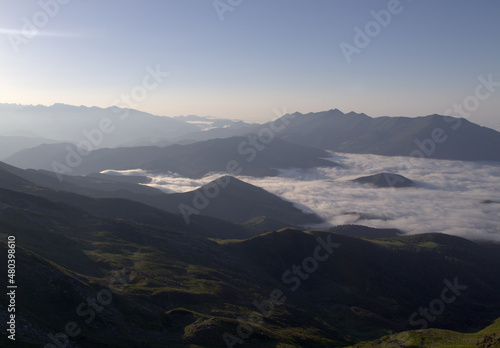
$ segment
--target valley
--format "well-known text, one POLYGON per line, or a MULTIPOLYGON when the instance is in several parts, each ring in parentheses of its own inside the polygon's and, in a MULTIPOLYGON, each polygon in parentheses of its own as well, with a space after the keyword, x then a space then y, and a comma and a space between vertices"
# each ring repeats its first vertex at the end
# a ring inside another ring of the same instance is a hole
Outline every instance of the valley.
MULTIPOLYGON (((125 347, 148 346, 197 347, 386 347, 397 342, 401 347, 447 341, 450 347, 460 341, 474 346, 497 340, 491 323, 500 316, 500 304, 497 294, 500 265, 499 206, 480 202, 495 202, 499 196, 499 162, 424 158, 336 152, 327 147, 311 147, 281 139, 287 128, 250 148, 252 133, 180 144, 95 149, 67 172, 52 172, 49 164, 64 157, 69 143, 49 144, 18 151, 0 164, 0 225, 4 234, 15 236, 17 279, 16 338, 26 346, 125 347)), ((341 115, 346 120, 367 120, 367 116, 341 115)), ((304 129, 303 116, 291 117, 290 126, 298 120, 304 129)), ((336 113, 310 117, 313 125, 319 116, 337 118, 336 113)), ((7 240, 2 240, 2 253, 7 253, 7 240)), ((2 334, 4 345, 10 340, 2 334)))

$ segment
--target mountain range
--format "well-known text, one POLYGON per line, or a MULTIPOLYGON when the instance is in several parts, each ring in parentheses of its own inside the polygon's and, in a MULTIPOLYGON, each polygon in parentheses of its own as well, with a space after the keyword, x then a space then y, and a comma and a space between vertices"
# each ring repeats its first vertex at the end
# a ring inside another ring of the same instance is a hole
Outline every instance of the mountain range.
POLYGON ((223 139, 214 139, 186 145, 171 145, 163 148, 154 146, 144 147, 105 149, 98 149, 85 156, 80 156, 75 146, 68 144, 45 144, 32 149, 23 150, 8 158, 6 162, 17 167, 25 168, 51 170, 74 175, 84 175, 109 170, 118 170, 141 169, 155 173, 173 173, 192 178, 200 178, 211 172, 253 176, 274 176, 279 173, 278 169, 301 168, 310 168, 320 166, 333 167, 335 163, 324 158, 330 157, 326 151, 277 139, 267 144, 259 143, 257 138, 232 137, 223 139))
POLYGON ((469 160, 500 161, 500 153, 496 149, 500 148, 500 132, 495 130, 477 125, 465 119, 447 116, 433 115, 421 117, 380 117, 372 118, 364 114, 351 113, 345 114, 335 109, 323 112, 306 114, 295 113, 292 117, 284 115, 290 121, 279 137, 292 142, 339 152, 375 154, 390 156, 404 156, 458 160, 469 160))
MULTIPOLYGON (((379 117, 373 118, 361 113, 350 112, 346 114, 336 109, 320 112, 304 114, 298 112, 284 115, 278 119, 264 124, 253 124, 226 119, 220 120, 210 117, 191 116, 161 117, 134 110, 113 107, 104 109, 95 107, 74 106, 58 104, 49 107, 0 104, 0 143, 4 144, 0 161, 20 151, 44 144, 72 141, 74 146, 83 141, 92 142, 91 150, 103 148, 146 146, 162 147, 174 144, 187 144, 214 139, 255 136, 272 133, 273 142, 278 138, 288 142, 337 152, 356 153, 476 161, 500 161, 500 155, 497 150, 500 146, 500 132, 473 123, 466 119, 439 115, 415 117, 379 117), (19 139, 13 136, 21 136, 33 139, 20 146, 19 139)), ((56 150, 36 149, 32 157, 48 150, 47 161, 56 150)), ((15 163, 16 156, 6 162, 27 166, 21 160, 25 154, 15 163)), ((66 145, 61 145, 59 150, 62 154, 66 145)))
POLYGON ((205 131, 213 128, 238 129, 251 125, 240 121, 194 116, 161 117, 136 110, 114 107, 104 108, 55 104, 51 106, 35 105, 0 104, 0 144, 10 144, 0 150, 0 161, 20 150, 46 143, 67 142, 77 143, 88 140, 94 136, 97 141, 92 142, 93 149, 108 147, 147 146, 158 145, 162 146, 170 144, 182 135, 205 131), (27 142, 23 145, 14 137, 22 137, 27 142), (100 131, 103 135, 102 139, 97 135, 100 131), (11 144, 16 145, 13 149, 11 144))
MULTIPOLYGON (((500 244, 485 240, 471 240, 432 231, 413 235, 399 229, 349 225, 330 226, 319 216, 254 184, 265 180, 287 184, 285 173, 298 173, 328 191, 355 188, 350 199, 369 200, 377 193, 392 193, 403 200, 421 196, 404 196, 411 190, 427 193, 424 189, 401 188, 420 182, 418 169, 402 176, 392 167, 363 174, 366 162, 354 167, 331 151, 369 154, 477 161, 499 161, 500 133, 462 119, 436 115, 420 117, 377 117, 334 110, 308 114, 292 113, 264 125, 196 116, 160 117, 130 109, 77 107, 55 103, 52 107, 0 104, 0 155, 6 158, 0 165, 0 253, 7 260, 15 236, 16 302, 16 343, 23 347, 164 347, 183 348, 206 347, 293 348, 427 346, 495 347, 499 345, 500 301, 500 244), (150 186, 152 176, 173 180, 180 177, 190 181, 188 192, 168 192, 150 186), (349 171, 345 184, 322 178, 321 171, 338 174, 344 169, 349 171)), ((0 346, 8 346, 9 304, 3 296, 0 305, 0 346)), ((358 211, 335 201, 346 213, 367 220, 382 220, 366 205, 358 211)), ((493 194, 475 199, 482 212, 495 213, 498 201, 493 194)), ((0 274, 9 274, 7 262, 0 262, 0 274)), ((312 187, 296 185, 291 192, 312 187)))

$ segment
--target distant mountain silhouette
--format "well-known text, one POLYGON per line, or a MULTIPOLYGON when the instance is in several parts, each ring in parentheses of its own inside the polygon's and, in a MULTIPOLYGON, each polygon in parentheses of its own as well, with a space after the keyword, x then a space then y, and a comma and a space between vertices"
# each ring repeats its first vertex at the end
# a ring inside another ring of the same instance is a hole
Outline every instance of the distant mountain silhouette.
POLYGON ((159 140, 168 139, 183 134, 201 131, 201 127, 178 119, 157 116, 136 110, 113 107, 105 108, 67 105, 63 104, 55 104, 49 107, 40 105, 21 105, 14 109, 5 110, 0 106, 0 127, 5 122, 5 127, 28 131, 40 137, 64 141, 79 142, 94 137, 93 145, 97 148, 123 146, 148 139, 150 145, 159 140), (100 132, 102 137, 96 134, 100 132))
POLYGON ((413 181, 401 175, 392 173, 381 173, 362 177, 352 180, 359 183, 370 184, 377 187, 389 188, 391 187, 396 188, 409 187, 413 187, 414 185, 413 181))
MULTIPOLYGON (((358 114, 353 112, 345 114, 335 109, 323 112, 304 114, 298 113, 283 116, 281 121, 275 121, 281 123, 286 122, 287 126, 278 135, 283 139, 292 142, 334 151, 350 153, 364 153, 394 156, 405 156, 460 160, 473 160, 500 161, 500 132, 495 130, 477 125, 467 120, 446 116, 434 115, 422 117, 382 117, 372 118, 364 114, 358 114)), ((269 127, 270 123, 262 126, 269 127)))
POLYGON ((24 169, 40 169, 52 171, 54 170, 52 164, 54 161, 58 161, 63 164, 66 164, 66 157, 69 152, 72 151, 76 153, 77 149, 74 144, 67 142, 62 142, 64 143, 41 144, 32 148, 28 148, 21 150, 5 159, 4 162, 16 167, 24 169))
MULTIPOLYGON (((274 176, 279 173, 277 169, 300 168, 309 168, 319 166, 336 166, 333 162, 323 159, 329 155, 326 151, 298 144, 290 143, 280 139, 275 139, 266 145, 259 141, 255 146, 246 137, 233 137, 224 139, 216 139, 185 145, 173 145, 162 148, 153 146, 128 148, 100 149, 92 152, 86 156, 80 156, 81 163, 72 167, 68 165, 69 174, 85 175, 109 169, 121 170, 132 169, 142 169, 158 173, 172 172, 192 178, 200 178, 210 172, 227 172, 229 168, 237 173, 228 173, 255 176, 274 176)), ((77 151, 73 145, 67 144, 52 144, 24 150, 8 158, 5 162, 20 168, 54 170, 53 164, 55 161, 63 165, 67 163, 66 159, 69 153, 78 156, 77 151)))
MULTIPOLYGON (((55 104, 49 107, 41 106, 20 106, 0 104, 0 129, 12 131, 18 129, 38 137, 73 142, 87 141, 94 135, 95 148, 147 146, 167 146, 173 143, 186 144, 218 138, 220 139, 259 133, 265 129, 279 129, 274 136, 293 143, 334 151, 352 153, 367 153, 394 156, 408 156, 443 159, 500 161, 500 132, 489 128, 480 126, 465 119, 436 115, 417 117, 373 117, 352 112, 346 114, 336 109, 320 112, 304 114, 298 113, 288 114, 275 121, 260 125, 237 121, 196 116, 161 117, 138 111, 113 107, 104 109, 103 108, 55 104), (107 131, 101 139, 95 131, 103 121, 102 126, 107 131)), ((9 148, 16 149, 16 139, 3 139, 9 148)), ((4 158, 13 152, 9 151, 5 152, 4 158)))
POLYGON ((57 140, 48 139, 37 137, 15 136, 0 136, 0 160, 3 160, 20 151, 26 149, 36 147, 42 144, 46 144, 57 143, 57 140))
MULTIPOLYGON (((8 135, 14 131, 21 130, 32 137, 36 137, 52 139, 62 142, 70 141, 76 143, 94 137, 92 144, 94 148, 146 146, 158 145, 162 146, 186 134, 204 133, 208 129, 219 128, 236 129, 250 125, 244 122, 210 117, 190 116, 167 117, 158 116, 132 109, 113 107, 104 108, 68 105, 59 103, 51 106, 0 104, 0 135, 8 135), (96 130, 100 130, 104 136, 101 140, 96 130)), ((7 139, 9 143, 15 144, 15 139, 7 139)), ((5 159, 3 155, 0 159, 5 159)))

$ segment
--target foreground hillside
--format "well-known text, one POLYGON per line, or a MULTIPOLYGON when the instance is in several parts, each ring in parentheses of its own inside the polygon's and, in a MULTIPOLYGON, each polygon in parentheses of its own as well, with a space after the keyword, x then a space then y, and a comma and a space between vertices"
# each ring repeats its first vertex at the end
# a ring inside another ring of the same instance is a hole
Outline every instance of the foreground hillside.
MULTIPOLYGON (((103 347, 108 346, 187 347, 191 344, 207 347, 237 346, 274 347, 281 343, 297 347, 340 347, 414 328, 408 318, 416 311, 440 295, 448 281, 461 292, 429 326, 455 330, 474 330, 486 326, 500 314, 500 301, 497 290, 500 285, 500 245, 472 242, 464 239, 438 234, 371 240, 326 232, 285 229, 238 241, 217 241, 186 231, 172 221, 164 224, 140 222, 132 215, 119 218, 95 214, 85 209, 26 193, 3 189, 0 193, 0 228, 16 238, 17 283, 17 336, 19 341, 39 345, 51 342, 52 338, 67 339, 82 347, 103 347), (73 338, 66 332, 68 321, 75 325, 73 338)), ((6 256, 5 236, 0 245, 0 254, 6 256)), ((0 316, 6 318, 6 306, 2 304, 0 316)), ((0 272, 6 274, 6 264, 1 263, 0 272)), ((356 230, 358 226, 347 226, 343 230, 356 230)))
POLYGON ((479 332, 473 333, 460 333, 446 330, 434 329, 430 329, 415 331, 409 331, 383 337, 374 341, 357 344, 350 348, 387 347, 434 347, 453 348, 458 347, 469 348, 496 348, 500 347, 500 317, 492 324, 479 332))
MULTIPOLYGON (((7 236, 15 237, 16 283, 16 341, 25 346, 55 345, 73 347, 234 347, 343 347, 409 330, 435 328, 465 332, 478 332, 500 316, 500 244, 472 241, 457 237, 434 233, 400 237, 401 231, 347 225, 329 229, 304 231, 296 228, 277 228, 286 223, 272 217, 257 217, 243 224, 195 214, 188 225, 182 216, 127 199, 107 197, 95 198, 76 193, 102 192, 107 177, 74 178, 63 183, 75 193, 36 185, 33 181, 49 186, 55 178, 43 172, 20 170, 1 163, 0 175, 0 256, 7 258, 7 236)), ((222 209, 233 209, 227 202, 241 199, 246 214, 255 207, 287 220, 296 215, 290 202, 284 202, 264 191, 240 181, 229 179, 235 185, 220 195, 222 209), (265 201, 271 203, 272 207, 259 206, 265 201)), ((157 197, 158 191, 137 188, 134 180, 113 183, 114 192, 127 191, 132 195, 157 197)), ((6 301, 0 304, 0 345, 8 345, 6 325, 9 314, 6 301)), ((7 263, 1 262, 0 274, 7 275, 7 263)))

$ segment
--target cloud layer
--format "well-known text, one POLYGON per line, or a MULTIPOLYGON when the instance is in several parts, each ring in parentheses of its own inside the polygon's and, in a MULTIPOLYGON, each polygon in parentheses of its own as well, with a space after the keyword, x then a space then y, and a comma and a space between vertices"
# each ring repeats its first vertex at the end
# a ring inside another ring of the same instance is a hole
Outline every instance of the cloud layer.
MULTIPOLYGON (((342 166, 331 168, 316 168, 308 170, 283 170, 278 177, 255 178, 251 177, 239 177, 244 181, 263 188, 285 199, 292 201, 300 208, 306 211, 312 210, 325 219, 331 225, 354 223, 368 226, 397 228, 409 234, 439 232, 451 234, 473 239, 484 239, 500 241, 500 163, 451 161, 428 159, 410 159, 403 157, 389 157, 373 155, 340 154, 336 153, 330 158, 342 166), (391 172, 401 174, 417 183, 415 188, 378 188, 351 182, 355 178, 382 172, 391 172), (490 200, 494 203, 483 203, 490 200)), ((211 174, 199 180, 184 178, 174 174, 152 177, 151 186, 170 192, 184 192, 192 190, 217 178, 221 174, 211 174)))

